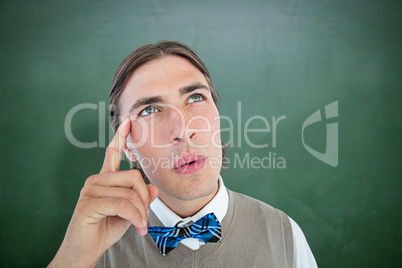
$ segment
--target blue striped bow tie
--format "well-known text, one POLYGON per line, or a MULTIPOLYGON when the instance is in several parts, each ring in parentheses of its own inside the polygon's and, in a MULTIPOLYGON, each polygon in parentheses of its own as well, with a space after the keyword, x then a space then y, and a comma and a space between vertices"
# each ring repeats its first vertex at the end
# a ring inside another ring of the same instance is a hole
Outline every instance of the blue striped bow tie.
POLYGON ((159 250, 164 256, 172 250, 177 247, 181 240, 188 238, 195 238, 200 239, 206 242, 220 242, 221 236, 221 226, 219 222, 214 213, 210 213, 201 218, 191 225, 182 228, 176 227, 164 227, 156 226, 148 227, 148 232, 156 243, 159 250))

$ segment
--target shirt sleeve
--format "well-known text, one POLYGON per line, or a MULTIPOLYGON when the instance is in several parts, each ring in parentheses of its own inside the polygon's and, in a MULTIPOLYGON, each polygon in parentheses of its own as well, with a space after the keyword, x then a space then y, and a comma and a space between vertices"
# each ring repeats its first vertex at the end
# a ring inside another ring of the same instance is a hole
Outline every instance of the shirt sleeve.
POLYGON ((291 225, 293 235, 294 257, 294 268, 316 268, 317 264, 311 250, 303 233, 301 229, 295 221, 289 217, 289 218, 291 225))

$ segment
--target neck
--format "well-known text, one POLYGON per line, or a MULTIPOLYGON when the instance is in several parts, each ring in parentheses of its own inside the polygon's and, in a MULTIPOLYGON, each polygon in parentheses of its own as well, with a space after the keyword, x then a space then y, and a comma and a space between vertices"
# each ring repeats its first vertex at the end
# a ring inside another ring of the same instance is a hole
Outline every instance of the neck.
POLYGON ((182 218, 190 217, 194 215, 198 212, 212 200, 218 191, 218 187, 216 187, 214 191, 207 195, 193 199, 189 200, 184 200, 178 199, 170 195, 160 192, 159 199, 171 210, 177 215, 182 218))

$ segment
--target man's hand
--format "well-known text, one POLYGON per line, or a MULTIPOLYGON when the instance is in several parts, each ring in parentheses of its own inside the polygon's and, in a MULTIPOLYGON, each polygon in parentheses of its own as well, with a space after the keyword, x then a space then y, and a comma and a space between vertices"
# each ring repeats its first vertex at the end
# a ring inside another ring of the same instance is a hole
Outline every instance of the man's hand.
POLYGON ((89 177, 84 185, 61 247, 49 267, 87 267, 94 266, 106 250, 122 237, 132 223, 134 225, 138 234, 143 236, 147 233, 148 209, 151 202, 157 197, 159 192, 157 187, 153 185, 146 186, 139 170, 119 171, 122 152, 126 145, 126 139, 130 131, 131 121, 127 118, 119 128, 114 138, 107 148, 103 165, 100 173, 89 177))

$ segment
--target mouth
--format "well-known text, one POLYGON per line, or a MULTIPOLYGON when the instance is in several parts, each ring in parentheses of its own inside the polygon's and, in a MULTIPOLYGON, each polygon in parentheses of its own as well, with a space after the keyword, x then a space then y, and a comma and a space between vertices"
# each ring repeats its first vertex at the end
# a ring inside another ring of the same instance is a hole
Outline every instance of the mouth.
POLYGON ((204 168, 206 161, 207 157, 203 154, 197 153, 190 153, 192 154, 185 155, 177 160, 173 168, 173 171, 180 174, 190 174, 198 172, 204 168))

